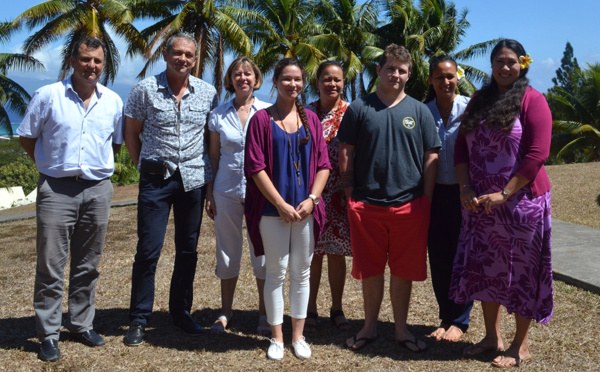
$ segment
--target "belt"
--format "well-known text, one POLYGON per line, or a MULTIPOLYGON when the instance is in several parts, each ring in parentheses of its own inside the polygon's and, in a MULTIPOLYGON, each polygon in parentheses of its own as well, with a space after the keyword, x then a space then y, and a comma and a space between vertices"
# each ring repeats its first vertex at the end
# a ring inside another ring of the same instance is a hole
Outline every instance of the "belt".
POLYGON ((78 182, 84 183, 85 182, 100 182, 105 180, 109 178, 109 177, 103 179, 97 180, 90 180, 82 178, 81 174, 76 176, 62 177, 60 177, 60 179, 65 180, 72 180, 78 182))

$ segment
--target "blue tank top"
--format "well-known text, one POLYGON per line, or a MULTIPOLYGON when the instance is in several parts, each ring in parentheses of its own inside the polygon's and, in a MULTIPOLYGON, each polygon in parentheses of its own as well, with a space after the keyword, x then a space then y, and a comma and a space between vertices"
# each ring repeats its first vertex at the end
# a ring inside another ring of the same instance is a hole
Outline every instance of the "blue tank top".
MULTIPOLYGON (((273 162, 272 181, 275 187, 286 202, 295 208, 304 200, 308 197, 309 163, 310 159, 311 141, 309 140, 306 144, 302 144, 302 139, 306 136, 306 132, 303 126, 300 126, 299 130, 294 133, 290 133, 288 138, 288 134, 282 129, 271 119, 273 143, 273 162), (299 169, 300 185, 298 183, 298 175, 295 168, 294 160, 297 164, 300 159, 299 169)), ((267 201, 262 214, 265 216, 279 216, 277 209, 273 204, 267 201)))

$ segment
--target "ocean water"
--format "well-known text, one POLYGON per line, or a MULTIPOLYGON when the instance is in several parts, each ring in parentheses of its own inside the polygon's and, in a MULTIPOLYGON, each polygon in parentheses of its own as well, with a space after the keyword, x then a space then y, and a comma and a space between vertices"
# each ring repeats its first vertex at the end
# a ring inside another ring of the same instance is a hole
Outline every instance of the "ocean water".
MULTIPOLYGON (((20 123, 11 123, 12 131, 13 131, 13 135, 15 136, 18 134, 16 133, 18 126, 19 128, 20 123)), ((7 131, 3 128, 0 128, 0 135, 8 135, 7 131)))

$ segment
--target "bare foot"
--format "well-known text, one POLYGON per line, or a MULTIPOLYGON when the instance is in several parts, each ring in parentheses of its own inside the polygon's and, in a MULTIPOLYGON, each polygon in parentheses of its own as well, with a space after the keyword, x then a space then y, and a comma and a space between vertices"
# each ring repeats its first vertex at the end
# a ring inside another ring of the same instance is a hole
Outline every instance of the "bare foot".
POLYGON ((504 353, 493 360, 492 365, 495 367, 502 368, 519 367, 521 363, 530 358, 531 356, 527 345, 522 345, 519 351, 511 345, 504 353))
POLYGON ((491 351, 503 351, 504 349, 503 341, 500 339, 489 339, 485 338, 478 343, 470 346, 464 349, 463 353, 463 357, 470 358, 476 357, 484 353, 491 351))
POLYGON ((433 338, 437 341, 440 341, 443 337, 446 332, 447 329, 448 331, 449 325, 445 324, 446 323, 441 323, 439 327, 431 333, 428 337, 433 338))
POLYGON ((464 334, 464 333, 461 329, 457 327, 452 325, 453 326, 450 326, 441 339, 445 341, 454 342, 458 342, 464 334))

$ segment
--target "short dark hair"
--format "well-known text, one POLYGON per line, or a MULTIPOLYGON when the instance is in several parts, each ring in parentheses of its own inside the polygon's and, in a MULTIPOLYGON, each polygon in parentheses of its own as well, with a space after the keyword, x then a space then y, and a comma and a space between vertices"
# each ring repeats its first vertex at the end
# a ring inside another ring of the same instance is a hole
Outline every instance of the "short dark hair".
POLYGON ((258 90, 261 86, 263 81, 262 75, 258 67, 254 61, 250 58, 245 56, 240 56, 233 61, 229 66, 226 72, 224 79, 224 87, 228 92, 233 93, 235 92, 232 81, 231 75, 235 69, 239 66, 243 64, 249 65, 253 71, 256 78, 255 84, 253 88, 254 90, 258 90))
POLYGON ((74 59, 78 57, 79 50, 82 44, 87 46, 90 49, 94 50, 100 47, 102 48, 105 59, 106 57, 106 46, 103 41, 96 37, 92 37, 88 36, 89 37, 84 37, 78 40, 73 46, 71 51, 71 55, 74 59))
POLYGON ((380 59, 379 66, 382 67, 384 66, 388 59, 392 58, 397 60, 403 63, 409 63, 409 72, 412 68, 412 58, 409 51, 403 46, 399 46, 393 43, 387 46, 384 51, 380 59))
POLYGON ((198 45, 196 40, 190 33, 184 32, 179 32, 170 36, 167 41, 165 47, 165 49, 168 53, 172 46, 175 40, 181 38, 193 43, 195 47, 195 55, 199 54, 198 53, 198 45))

